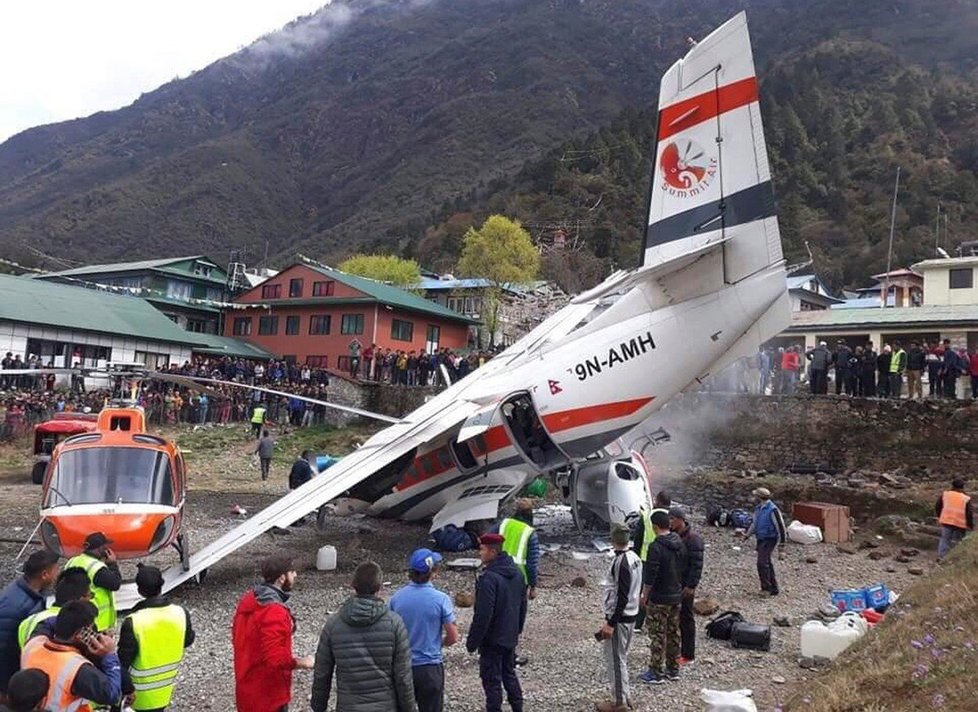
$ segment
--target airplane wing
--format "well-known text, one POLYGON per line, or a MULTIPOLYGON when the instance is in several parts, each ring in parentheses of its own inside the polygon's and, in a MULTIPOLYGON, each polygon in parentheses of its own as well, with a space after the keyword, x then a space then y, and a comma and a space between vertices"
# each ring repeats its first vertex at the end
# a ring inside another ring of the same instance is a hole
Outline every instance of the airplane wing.
POLYGON ((430 403, 420 409, 425 417, 402 421, 376 434, 356 450, 304 485, 292 491, 189 557, 189 569, 185 571, 179 563, 171 567, 164 573, 164 592, 172 589, 195 576, 272 528, 284 528, 367 479, 424 443, 455 427, 478 409, 478 405, 467 401, 455 401, 436 409, 428 408, 430 403))

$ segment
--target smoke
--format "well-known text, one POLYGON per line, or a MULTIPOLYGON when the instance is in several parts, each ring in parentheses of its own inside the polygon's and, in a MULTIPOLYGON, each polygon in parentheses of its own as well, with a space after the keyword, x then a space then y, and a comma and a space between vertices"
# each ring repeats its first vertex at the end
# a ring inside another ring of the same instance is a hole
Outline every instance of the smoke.
POLYGON ((378 12, 403 13, 411 12, 436 2, 436 0, 346 0, 330 3, 311 15, 299 18, 283 28, 262 37, 230 59, 244 69, 266 68, 271 61, 281 58, 296 59, 336 38, 356 20, 366 14, 378 12))
POLYGON ((683 475, 690 468, 712 465, 712 435, 730 426, 736 417, 736 409, 729 407, 726 399, 712 397, 707 394, 689 393, 677 396, 664 407, 622 438, 631 449, 642 453, 653 473, 653 483, 668 482, 683 475), (654 440, 657 429, 663 429, 671 435, 669 441, 651 445, 650 439, 654 440))

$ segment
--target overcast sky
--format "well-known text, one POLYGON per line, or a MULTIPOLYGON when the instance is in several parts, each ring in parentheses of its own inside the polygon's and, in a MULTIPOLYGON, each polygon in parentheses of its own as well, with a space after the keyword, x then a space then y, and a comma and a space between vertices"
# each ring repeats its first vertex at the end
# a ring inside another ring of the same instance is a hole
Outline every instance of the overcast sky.
POLYGON ((87 0, 0 0, 0 142, 32 126, 75 118, 128 105, 141 95, 178 76, 183 77, 246 45, 255 39, 327 4, 326 0, 87 0))

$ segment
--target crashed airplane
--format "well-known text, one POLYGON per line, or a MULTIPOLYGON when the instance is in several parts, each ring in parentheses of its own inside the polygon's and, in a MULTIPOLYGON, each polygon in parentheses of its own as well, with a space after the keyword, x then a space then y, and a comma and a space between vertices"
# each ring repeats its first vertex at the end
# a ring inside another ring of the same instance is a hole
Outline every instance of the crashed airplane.
MULTIPOLYGON (((496 517, 499 506, 537 476, 572 464, 611 444, 679 394, 756 349, 790 323, 786 276, 758 99, 758 91, 745 14, 741 12, 700 42, 667 71, 661 82, 656 154, 642 262, 638 268, 616 273, 566 306, 482 367, 377 434, 318 477, 286 495, 192 555, 186 568, 177 565, 164 572, 167 591, 192 578, 273 527, 285 527, 341 495, 361 501, 370 515, 416 520, 432 518, 434 527, 496 517)), ((603 478, 609 518, 621 520, 648 502, 649 489, 641 462, 633 455, 630 467, 619 468, 612 457, 603 478)), ((587 499, 593 506, 595 477, 589 478, 587 499)))

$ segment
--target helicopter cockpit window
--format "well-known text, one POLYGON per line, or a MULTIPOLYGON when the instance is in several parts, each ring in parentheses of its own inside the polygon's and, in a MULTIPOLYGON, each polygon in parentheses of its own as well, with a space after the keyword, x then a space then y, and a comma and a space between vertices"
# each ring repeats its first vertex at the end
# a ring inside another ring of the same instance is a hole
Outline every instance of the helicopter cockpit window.
POLYGON ((46 507, 82 504, 122 503, 174 505, 174 494, 169 459, 166 453, 150 449, 119 447, 100 447, 64 452, 57 461, 45 502, 46 507))

